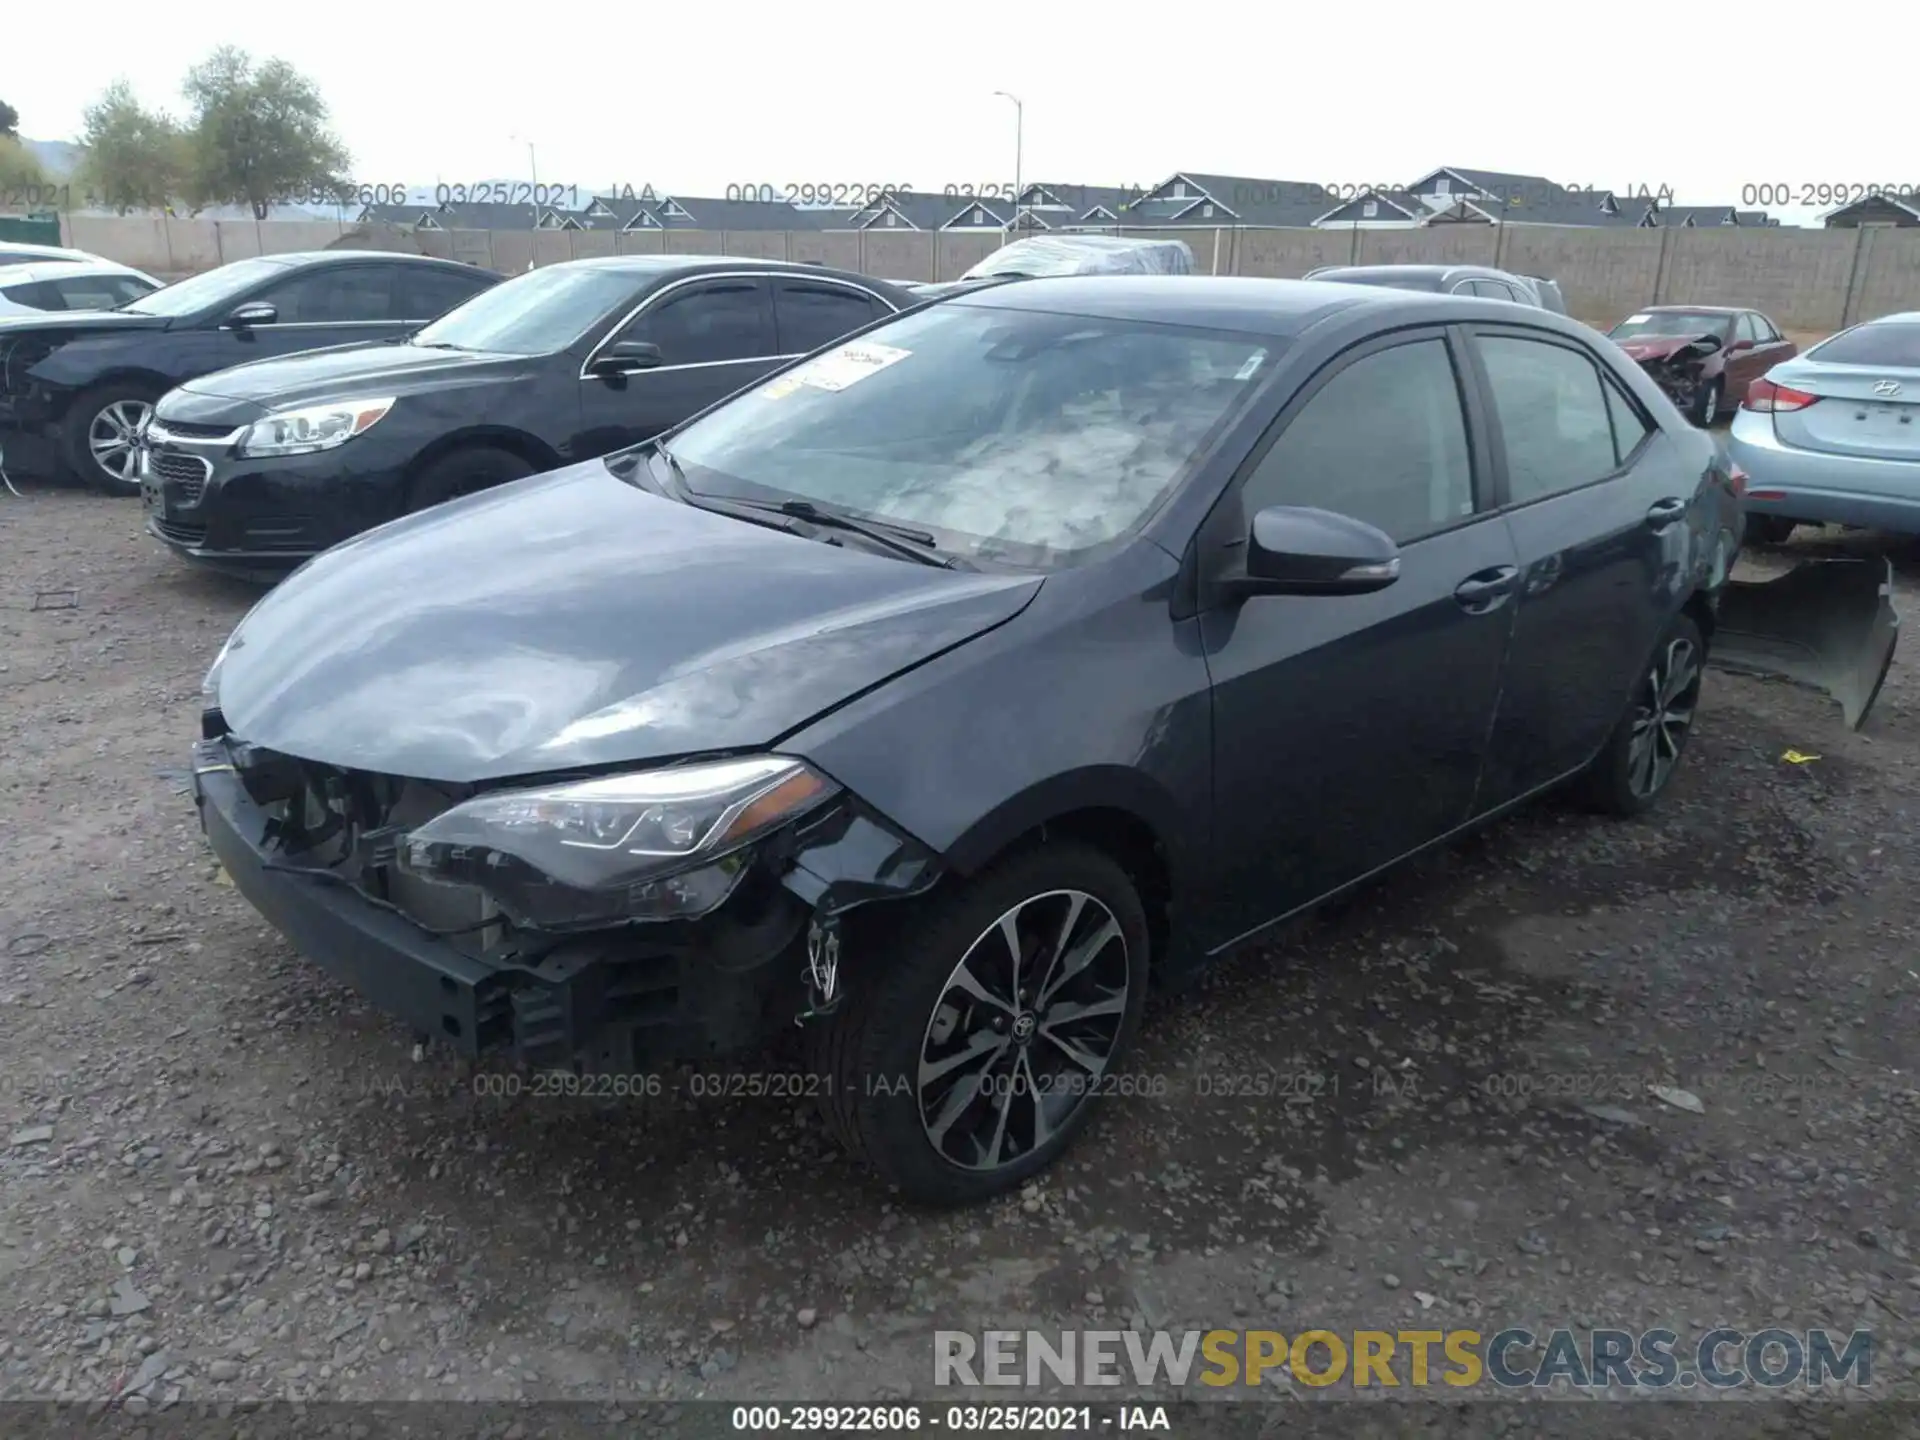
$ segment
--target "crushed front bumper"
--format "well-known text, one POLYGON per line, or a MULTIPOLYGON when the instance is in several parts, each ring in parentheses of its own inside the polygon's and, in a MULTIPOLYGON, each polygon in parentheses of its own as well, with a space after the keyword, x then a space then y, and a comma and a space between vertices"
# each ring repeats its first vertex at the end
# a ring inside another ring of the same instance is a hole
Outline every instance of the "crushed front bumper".
POLYGON ((267 838, 269 816, 246 792, 220 740, 204 740, 194 746, 193 783, 196 806, 209 844, 238 891, 312 962, 415 1030, 471 1056, 499 1050, 534 1068, 586 1067, 623 1071, 752 1051, 802 1007, 807 905, 783 890, 749 923, 718 915, 685 927, 632 927, 523 948, 435 934, 338 880, 279 860, 267 838))

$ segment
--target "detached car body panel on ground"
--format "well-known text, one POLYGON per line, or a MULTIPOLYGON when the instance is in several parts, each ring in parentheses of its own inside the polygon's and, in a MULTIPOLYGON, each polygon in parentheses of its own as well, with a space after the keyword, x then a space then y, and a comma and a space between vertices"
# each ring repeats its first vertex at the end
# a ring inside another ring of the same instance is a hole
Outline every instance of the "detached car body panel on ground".
POLYGON ((456 262, 381 252, 327 251, 240 260, 153 292, 116 311, 0 318, 0 439, 9 463, 28 473, 68 472, 109 493, 138 495, 136 440, 161 393, 191 379, 254 359, 312 349, 403 338, 415 328, 499 281, 499 275, 456 262))
POLYGON ((779 373, 649 444, 408 517, 322 554, 254 607, 210 672, 194 784, 208 838, 241 892, 313 957, 415 1027, 471 1051, 504 1046, 531 1064, 624 1068, 754 1047, 801 1016, 836 1132, 916 1200, 977 1199, 1034 1174, 1068 1143, 1138 1023, 1150 974, 1172 984, 1286 916, 1548 788, 1572 781, 1616 811, 1651 804, 1677 766, 1740 527, 1739 501, 1720 455, 1620 353, 1571 320, 1485 301, 1289 281, 1111 277, 1023 281, 917 308, 779 373))
POLYGON ((1635 313, 1607 333, 1666 392, 1683 413, 1704 426, 1743 397, 1749 384, 1775 365, 1795 356, 1797 349, 1764 314, 1732 307, 1686 306, 1654 306, 1635 313))
POLYGON ((455 496, 631 445, 689 417, 763 373, 911 304, 911 297, 883 282, 818 267, 690 255, 609 258, 553 265, 516 277, 428 327, 405 344, 359 346, 246 365, 205 376, 162 396, 145 437, 148 529, 186 559, 269 581, 326 547, 380 524, 455 496))

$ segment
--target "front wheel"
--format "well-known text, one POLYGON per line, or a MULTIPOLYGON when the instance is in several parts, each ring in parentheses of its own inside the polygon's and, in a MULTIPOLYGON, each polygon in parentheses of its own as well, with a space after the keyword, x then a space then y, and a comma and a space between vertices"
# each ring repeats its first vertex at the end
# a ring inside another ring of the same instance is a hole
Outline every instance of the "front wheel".
POLYGON ((455 450, 429 463, 413 479, 406 490, 406 513, 413 513, 533 474, 534 468, 515 453, 491 446, 476 446, 455 450))
POLYGON ((101 386, 79 397, 68 412, 62 437, 67 468, 91 488, 108 495, 131 496, 140 494, 141 482, 138 467, 138 440, 141 429, 151 420, 155 395, 151 387, 134 381, 101 386))
POLYGON ((1149 937, 1141 900, 1125 871, 1103 852, 1076 842, 1059 842, 1022 851, 955 889, 883 919, 884 925, 863 935, 842 1011, 813 1030, 814 1062, 827 1121, 847 1148, 911 1201, 933 1205, 965 1204, 1005 1191, 1045 1168, 1068 1147, 1108 1087, 1138 1025, 1147 986, 1149 937))
POLYGON ((1703 428, 1711 426, 1719 411, 1723 392, 1723 379, 1717 378, 1700 387, 1696 395, 1693 418, 1696 424, 1703 428))
POLYGON ((1661 796, 1676 771, 1690 733, 1700 693, 1706 646, 1701 631, 1690 615, 1676 615, 1636 684, 1612 736, 1582 780, 1583 797, 1596 809, 1616 815, 1635 815, 1647 809, 1661 796))

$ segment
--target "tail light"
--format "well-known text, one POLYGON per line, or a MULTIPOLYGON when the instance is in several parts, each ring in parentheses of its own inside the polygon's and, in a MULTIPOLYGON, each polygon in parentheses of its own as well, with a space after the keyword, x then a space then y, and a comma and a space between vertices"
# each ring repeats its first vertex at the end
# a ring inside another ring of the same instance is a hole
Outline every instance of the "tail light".
POLYGON ((1746 497, 1749 475, 1737 464, 1729 464, 1727 475, 1730 486, 1734 494, 1739 497, 1746 497))
POLYGON ((1750 411, 1765 413, 1793 412, 1806 408, 1820 399, 1817 395, 1783 386, 1764 378, 1759 378, 1750 383, 1743 404, 1750 411))

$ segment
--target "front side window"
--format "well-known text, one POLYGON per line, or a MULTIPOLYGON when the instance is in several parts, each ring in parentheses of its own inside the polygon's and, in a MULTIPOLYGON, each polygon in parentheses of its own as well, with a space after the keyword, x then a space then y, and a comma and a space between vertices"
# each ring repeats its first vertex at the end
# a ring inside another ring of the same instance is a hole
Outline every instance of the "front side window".
POLYGON ((1590 359, 1567 346, 1517 337, 1482 335, 1478 340, 1496 413, 1504 440, 1511 502, 1525 503, 1572 490, 1603 478, 1618 467, 1613 420, 1598 371, 1590 359))
POLYGON ((1332 511, 1373 524, 1399 543, 1415 540, 1473 514, 1474 503, 1466 428, 1456 376, 1443 340, 1429 339, 1400 345, 1357 359, 1335 373, 1299 410, 1249 475, 1242 497, 1247 517, 1267 506, 1302 506, 1332 511))
POLYGON ((720 279, 690 284, 674 290, 644 311, 620 338, 653 343, 660 348, 664 362, 669 365, 725 362, 767 357, 780 353, 775 336, 765 283, 756 279, 720 279))
POLYGON ((697 494, 768 499, 801 498, 929 531, 950 552, 1036 569, 1072 564, 1141 526, 1184 476, 1218 425, 1242 402, 1282 342, 1235 333, 952 303, 907 315, 771 378, 667 438, 697 494))
POLYGON ((270 288, 255 298, 262 302, 276 306, 279 324, 379 323, 392 318, 393 269, 385 264, 310 271, 270 288))

